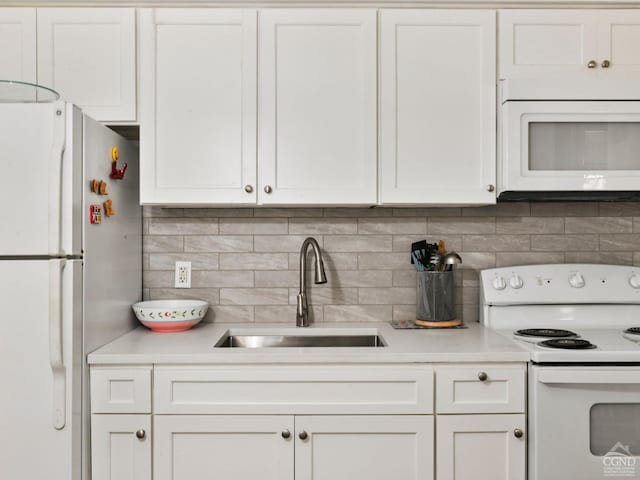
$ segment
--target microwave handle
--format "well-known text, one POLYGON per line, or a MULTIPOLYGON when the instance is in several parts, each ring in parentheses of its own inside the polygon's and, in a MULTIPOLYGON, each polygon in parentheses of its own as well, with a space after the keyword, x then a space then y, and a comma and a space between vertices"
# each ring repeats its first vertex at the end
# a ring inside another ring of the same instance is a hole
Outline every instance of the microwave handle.
POLYGON ((640 385, 640 369, 629 371, 621 371, 580 369, 580 371, 572 370, 558 370, 540 371, 537 376, 538 382, 545 384, 636 384, 640 385))

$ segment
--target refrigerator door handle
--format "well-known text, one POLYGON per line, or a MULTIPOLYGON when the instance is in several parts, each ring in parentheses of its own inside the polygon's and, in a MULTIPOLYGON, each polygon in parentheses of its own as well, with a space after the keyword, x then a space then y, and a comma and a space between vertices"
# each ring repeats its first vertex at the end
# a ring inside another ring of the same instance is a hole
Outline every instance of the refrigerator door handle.
POLYGON ((53 427, 58 430, 64 429, 66 422, 66 375, 63 358, 62 286, 62 275, 67 261, 63 259, 50 260, 49 269, 49 336, 50 364, 53 376, 53 427))
POLYGON ((50 166, 49 183, 49 200, 48 204, 49 212, 49 237, 48 241, 49 247, 49 254, 52 256, 60 256, 66 254, 62 251, 61 244, 61 218, 62 186, 62 170, 63 158, 65 147, 65 106, 64 102, 58 102, 55 107, 55 115, 53 126, 52 161, 50 166))

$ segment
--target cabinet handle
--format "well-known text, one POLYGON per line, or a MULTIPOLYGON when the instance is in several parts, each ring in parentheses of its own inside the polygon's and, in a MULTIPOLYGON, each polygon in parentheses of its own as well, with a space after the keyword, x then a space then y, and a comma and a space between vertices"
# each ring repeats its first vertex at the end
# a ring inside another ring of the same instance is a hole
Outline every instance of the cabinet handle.
POLYGON ((522 438, 524 435, 524 433, 522 429, 516 428, 514 431, 514 436, 517 438, 522 438))
POLYGON ((270 185, 266 185, 264 188, 265 193, 269 194, 273 191, 271 186, 270 185))
POLYGON ((489 192, 493 192, 495 190, 495 186, 491 184, 487 185, 487 191, 489 192))
POLYGON ((309 437, 308 436, 307 432, 303 430, 303 431, 300 432, 299 435, 298 435, 301 440, 305 440, 309 437))
POLYGON ((591 60, 587 63, 587 67, 590 69, 593 69, 597 67, 597 62, 595 60, 591 60))
POLYGON ((247 193, 251 193, 253 192, 253 188, 252 185, 246 185, 244 188, 245 192, 247 193))
POLYGON ((145 438, 146 437, 146 433, 144 429, 140 429, 135 432, 136 437, 141 440, 145 438))
POLYGON ((291 436, 290 430, 286 429, 281 432, 282 439, 289 439, 291 436))
POLYGON ((601 63, 601 67, 604 68, 609 68, 611 64, 609 60, 605 60, 601 63))
POLYGON ((488 380, 488 374, 485 372, 482 371, 478 373, 478 379, 483 382, 488 380))

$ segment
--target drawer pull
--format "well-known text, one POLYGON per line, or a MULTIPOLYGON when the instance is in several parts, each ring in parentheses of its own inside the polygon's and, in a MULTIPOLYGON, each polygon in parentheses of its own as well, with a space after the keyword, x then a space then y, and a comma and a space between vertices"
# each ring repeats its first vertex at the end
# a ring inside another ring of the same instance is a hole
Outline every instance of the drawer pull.
POLYGON ((517 427, 514 431, 514 436, 517 438, 522 438, 524 434, 523 430, 518 428, 517 427))
POLYGON ((587 67, 590 69, 593 69, 597 67, 597 62, 595 60, 591 60, 587 63, 587 67))
POLYGON ((298 435, 301 440, 305 440, 309 437, 308 436, 307 432, 303 430, 303 431, 300 432, 299 435, 298 435))
POLYGON ((488 374, 485 372, 482 371, 478 373, 478 379, 483 382, 487 381, 488 379, 488 374))
POLYGON ((281 432, 282 439, 289 439, 291 436, 290 430, 286 429, 281 432))
POLYGON ((136 437, 141 440, 145 438, 146 437, 146 433, 144 429, 140 429, 135 432, 136 437))
POLYGON ((601 67, 604 68, 609 68, 611 64, 612 63, 608 60, 604 60, 601 64, 601 67))

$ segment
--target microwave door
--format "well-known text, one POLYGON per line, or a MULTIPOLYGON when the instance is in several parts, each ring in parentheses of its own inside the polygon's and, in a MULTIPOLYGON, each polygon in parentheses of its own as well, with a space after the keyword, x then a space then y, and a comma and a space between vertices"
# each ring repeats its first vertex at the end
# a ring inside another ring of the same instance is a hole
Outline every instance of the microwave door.
POLYGON ((501 191, 564 191, 585 192, 638 190, 640 179, 640 102, 570 101, 508 101, 503 107, 501 175, 500 183, 501 191))

